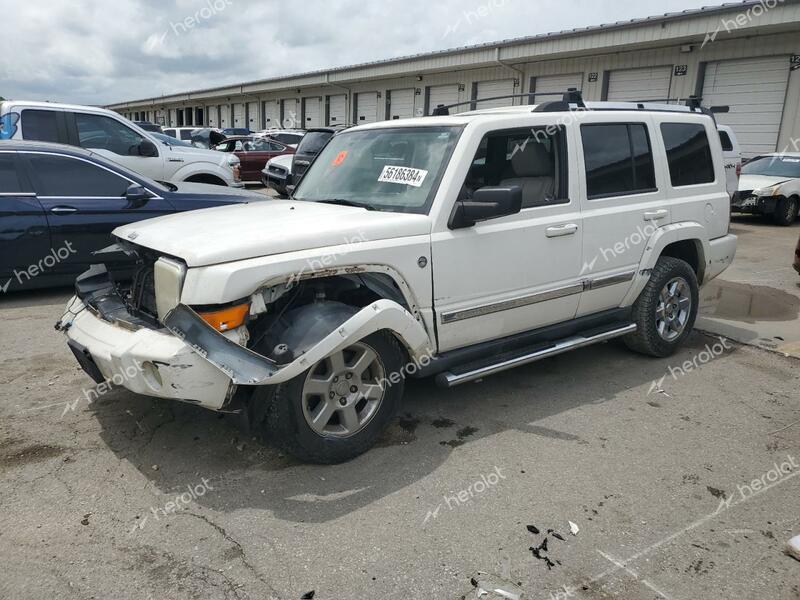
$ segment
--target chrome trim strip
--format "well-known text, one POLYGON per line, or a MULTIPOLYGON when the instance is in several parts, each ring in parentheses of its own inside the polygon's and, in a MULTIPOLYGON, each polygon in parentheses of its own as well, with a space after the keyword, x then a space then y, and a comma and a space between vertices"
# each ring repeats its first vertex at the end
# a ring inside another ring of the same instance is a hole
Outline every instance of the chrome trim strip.
POLYGON ((567 286, 546 291, 509 300, 468 309, 442 314, 442 324, 452 323, 458 321, 477 317, 531 305, 580 293, 584 290, 584 283, 582 282, 567 286))
POLYGON ((31 192, 17 192, 19 193, 11 192, 8 193, 4 192, 0 192, 0 197, 36 197, 36 194, 31 192))
POLYGON ((604 287, 615 285, 632 281, 636 274, 636 270, 626 272, 586 281, 585 290, 592 290, 604 287))
POLYGON ((451 372, 446 372, 437 377, 437 382, 447 387, 451 387, 479 379, 503 371, 530 363, 575 349, 635 332, 637 328, 636 324, 629 324, 622 327, 590 337, 576 336, 562 340, 547 348, 539 350, 514 358, 468 372, 457 375, 451 372))

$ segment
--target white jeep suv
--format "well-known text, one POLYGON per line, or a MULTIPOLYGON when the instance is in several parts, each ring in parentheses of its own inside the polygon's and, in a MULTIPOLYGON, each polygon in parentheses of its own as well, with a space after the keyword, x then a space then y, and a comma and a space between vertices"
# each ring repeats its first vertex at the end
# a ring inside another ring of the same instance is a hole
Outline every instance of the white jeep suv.
POLYGON ((243 187, 240 177, 240 160, 235 156, 210 150, 200 151, 175 145, 165 145, 130 121, 115 112, 97 107, 23 101, 2 101, 0 105, 0 139, 20 139, 62 143, 89 149, 132 170, 157 181, 201 183, 243 187))
POLYGON ((114 231, 122 249, 139 257, 139 268, 131 287, 121 285, 100 265, 83 275, 60 323, 79 362, 98 382, 117 376, 129 390, 142 394, 192 402, 213 410, 242 412, 268 438, 304 460, 331 463, 347 460, 368 449, 399 409, 405 376, 434 376, 442 386, 454 386, 585 345, 620 337, 635 351, 659 357, 670 355, 691 334, 698 307, 698 287, 720 274, 733 260, 737 239, 729 233, 729 201, 723 155, 713 116, 703 110, 633 104, 609 111, 604 105, 565 102, 384 122, 355 127, 336 135, 317 157, 291 199, 197 211, 124 226, 114 231))

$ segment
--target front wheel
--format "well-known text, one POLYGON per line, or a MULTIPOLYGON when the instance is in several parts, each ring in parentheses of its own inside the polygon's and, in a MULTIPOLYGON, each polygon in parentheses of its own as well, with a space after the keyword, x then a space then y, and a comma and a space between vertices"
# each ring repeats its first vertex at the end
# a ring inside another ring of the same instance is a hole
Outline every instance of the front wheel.
POLYGON ((798 198, 793 196, 788 198, 781 198, 777 203, 773 217, 775 223, 782 226, 788 226, 792 224, 797 216, 798 212, 798 198))
MULTIPOLYGON (((403 391, 403 374, 404 354, 395 338, 387 332, 377 332, 352 345, 325 358, 304 373, 285 383, 277 386, 273 394, 263 394, 264 400, 270 403, 262 428, 266 437, 289 453, 306 462, 333 464, 349 460, 363 453, 372 446, 399 409, 403 391)), ((259 391, 254 398, 258 402, 259 391)))
POLYGON ((658 260, 649 280, 633 307, 633 320, 637 326, 637 331, 623 338, 627 346, 634 351, 658 357, 670 356, 685 340, 691 332, 696 318, 699 300, 698 282, 695 272, 687 262, 676 258, 662 256, 658 260))

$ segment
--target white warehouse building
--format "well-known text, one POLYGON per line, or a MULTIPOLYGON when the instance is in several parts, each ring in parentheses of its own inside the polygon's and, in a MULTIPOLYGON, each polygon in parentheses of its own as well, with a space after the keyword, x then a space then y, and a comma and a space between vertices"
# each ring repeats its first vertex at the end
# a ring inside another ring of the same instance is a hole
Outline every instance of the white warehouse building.
MULTIPOLYGON (((800 0, 760 0, 730 4, 593 27, 508 40, 362 64, 113 104, 108 107, 133 120, 145 120, 173 126, 246 127, 255 131, 273 127, 304 128, 323 125, 358 124, 430 114, 436 106, 465 102, 450 113, 469 110, 481 98, 517 94, 522 97, 478 103, 479 107, 535 103, 528 93, 560 92, 572 87, 581 90, 586 100, 661 100, 701 96, 705 106, 728 105, 730 112, 718 115, 718 121, 733 126, 746 156, 783 149, 800 150, 800 0)), ((536 102, 555 98, 540 96, 536 102)))

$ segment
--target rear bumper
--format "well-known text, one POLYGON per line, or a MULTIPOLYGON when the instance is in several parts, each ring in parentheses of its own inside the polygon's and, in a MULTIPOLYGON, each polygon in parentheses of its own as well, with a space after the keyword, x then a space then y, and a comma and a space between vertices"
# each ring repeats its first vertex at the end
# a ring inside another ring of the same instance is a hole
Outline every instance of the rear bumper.
POLYGON ((703 283, 710 281, 727 269, 733 261, 736 253, 737 241, 737 236, 731 234, 709 241, 709 252, 706 258, 706 266, 705 275, 703 283))
POLYGON ((78 361, 86 372, 96 380, 96 375, 91 368, 92 363, 105 380, 139 394, 195 403, 214 410, 222 408, 235 389, 230 378, 199 355, 188 345, 168 331, 145 328, 133 329, 114 324, 103 319, 77 297, 73 297, 61 325, 65 330, 74 353, 76 348, 84 355, 78 361))

